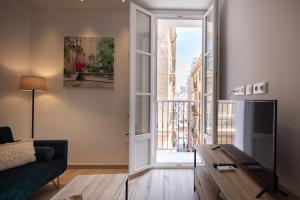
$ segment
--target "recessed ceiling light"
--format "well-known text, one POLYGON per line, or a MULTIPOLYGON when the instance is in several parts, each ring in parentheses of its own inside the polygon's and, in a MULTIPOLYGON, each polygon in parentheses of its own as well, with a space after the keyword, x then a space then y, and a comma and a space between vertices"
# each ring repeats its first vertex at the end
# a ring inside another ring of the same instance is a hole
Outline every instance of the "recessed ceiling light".
POLYGON ((122 0, 123 3, 125 3, 125 0, 122 0))
POLYGON ((80 2, 84 2, 86 0, 80 0, 80 2))

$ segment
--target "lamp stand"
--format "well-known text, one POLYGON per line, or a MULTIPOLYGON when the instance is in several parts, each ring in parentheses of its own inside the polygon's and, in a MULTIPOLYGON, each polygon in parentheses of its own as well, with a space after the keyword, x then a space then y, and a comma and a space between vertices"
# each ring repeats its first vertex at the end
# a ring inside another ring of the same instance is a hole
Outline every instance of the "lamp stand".
POLYGON ((32 122, 31 126, 32 124, 31 130, 32 140, 34 137, 34 114, 35 106, 34 108, 35 102, 35 90, 32 90, 32 122))

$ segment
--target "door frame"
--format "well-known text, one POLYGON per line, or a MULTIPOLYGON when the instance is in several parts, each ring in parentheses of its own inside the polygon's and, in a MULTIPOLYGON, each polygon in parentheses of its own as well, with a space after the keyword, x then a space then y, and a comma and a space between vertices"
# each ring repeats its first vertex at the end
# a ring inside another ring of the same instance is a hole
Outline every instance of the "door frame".
MULTIPOLYGON (((190 166, 182 165, 178 165, 179 163, 164 163, 158 165, 156 161, 157 155, 156 156, 157 136, 157 72, 157 22, 159 19, 198 20, 202 20, 204 23, 205 15, 211 7, 206 11, 193 11, 171 10, 151 10, 149 11, 133 3, 134 6, 148 14, 153 15, 153 19, 151 23, 151 35, 152 45, 151 71, 151 96, 152 96, 150 104, 151 118, 152 123, 150 125, 150 133, 149 135, 151 143, 150 148, 150 164, 135 171, 136 174, 147 169, 152 168, 168 167, 169 168, 184 168, 190 166)), ((129 144, 129 171, 132 172, 133 171, 130 167, 135 166, 134 159, 132 156, 135 156, 135 150, 133 146, 129 144)), ((136 95, 136 91, 132 91, 132 86, 136 85, 135 80, 130 79, 130 98, 136 95)), ((219 90, 219 86, 218 73, 216 78, 217 84, 215 84, 215 98, 218 99, 219 90)), ((129 133, 129 143, 133 144, 135 140, 135 133, 129 133)), ((130 47, 130 60, 135 61, 135 51, 134 53, 130 47)), ((130 100, 130 112, 133 113, 132 108, 134 105, 135 101, 130 100)), ((130 120, 129 124, 131 131, 132 127, 136 125, 130 120)), ((137 18, 130 15, 130 23, 137 18)), ((131 36, 135 34, 130 34, 130 41, 135 41, 131 36)), ((130 75, 136 75, 130 68, 130 75)), ((203 131, 201 131, 201 139, 203 142, 203 131)), ((214 25, 219 27, 219 19, 218 22, 214 25)), ((215 100, 215 110, 217 109, 217 105, 215 100)), ((219 54, 219 48, 217 48, 217 54, 219 54)), ((202 56, 204 52, 204 49, 202 49, 202 56)), ((202 113, 203 111, 203 102, 202 104, 202 113)), ((219 67, 219 59, 218 61, 218 69, 219 67)), ((219 38, 216 42, 219 43, 219 38)), ((130 115, 130 119, 133 117, 130 115)), ((203 124, 202 120, 200 123, 203 124)), ((219 28, 216 29, 219 31, 219 28)), ((219 71, 219 69, 216 70, 219 71)), ((214 134, 217 135, 217 133, 214 134)))
MULTIPOLYGON (((155 119, 154 128, 154 139, 153 150, 154 148, 153 157, 153 167, 156 168, 189 168, 193 166, 193 162, 189 163, 183 163, 185 164, 179 163, 157 163, 157 156, 156 152, 157 142, 157 133, 158 129, 157 124, 158 124, 157 113, 158 106, 157 101, 157 51, 157 36, 158 24, 158 20, 164 19, 169 20, 200 20, 204 21, 204 17, 206 13, 206 11, 195 11, 173 10, 151 10, 150 12, 154 14, 154 29, 155 33, 154 44, 155 48, 154 53, 155 64, 154 75, 154 87, 153 89, 155 102, 154 109, 154 121, 155 119)), ((202 124, 202 121, 198 122, 202 124)))

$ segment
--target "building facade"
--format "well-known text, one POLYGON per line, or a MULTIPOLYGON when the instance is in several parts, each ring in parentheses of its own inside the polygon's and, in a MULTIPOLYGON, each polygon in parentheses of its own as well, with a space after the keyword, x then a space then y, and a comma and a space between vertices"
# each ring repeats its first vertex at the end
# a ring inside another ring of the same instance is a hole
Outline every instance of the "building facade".
POLYGON ((191 67, 191 72, 189 78, 188 76, 187 85, 187 95, 189 100, 194 101, 189 104, 189 109, 190 111, 188 115, 189 125, 189 148, 192 148, 195 144, 199 144, 201 141, 200 142, 201 136, 201 117, 202 119, 201 110, 201 101, 202 95, 201 97, 202 90, 201 92, 202 86, 201 84, 202 80, 202 56, 198 57, 195 57, 191 67))
POLYGON ((159 26, 157 34, 157 98, 158 102, 157 109, 158 107, 157 116, 158 123, 157 126, 158 133, 157 144, 157 149, 167 150, 175 148, 177 138, 174 129, 175 128, 171 125, 176 123, 176 113, 174 110, 174 106, 171 101, 175 99, 176 95, 176 74, 175 76, 176 68, 176 27, 159 26))

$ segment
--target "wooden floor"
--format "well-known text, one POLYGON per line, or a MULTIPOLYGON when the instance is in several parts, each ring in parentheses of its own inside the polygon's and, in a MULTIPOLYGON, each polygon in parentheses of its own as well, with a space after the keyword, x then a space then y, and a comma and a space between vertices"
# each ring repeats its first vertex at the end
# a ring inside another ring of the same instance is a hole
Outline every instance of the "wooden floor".
MULTIPOLYGON (((131 179, 129 182, 129 199, 132 200, 194 200, 198 198, 194 195, 193 186, 193 169, 154 169, 148 171, 144 174, 135 178, 131 179)), ((60 178, 61 189, 64 186, 76 176, 82 174, 100 174, 123 173, 127 173, 127 170, 123 169, 68 169, 60 178)), ((57 193, 58 191, 52 183, 49 183, 31 196, 28 200, 47 200, 57 193)))

